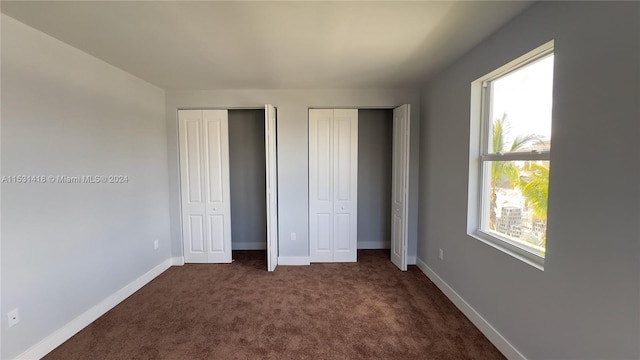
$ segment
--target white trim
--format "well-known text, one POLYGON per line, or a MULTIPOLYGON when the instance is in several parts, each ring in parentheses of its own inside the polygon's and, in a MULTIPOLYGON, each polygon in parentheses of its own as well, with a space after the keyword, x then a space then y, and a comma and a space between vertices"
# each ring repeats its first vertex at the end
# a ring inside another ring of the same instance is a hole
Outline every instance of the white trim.
POLYGON ((367 249, 390 249, 391 244, 390 241, 358 241, 357 243, 357 247, 359 250, 362 249, 366 250, 367 249))
POLYGON ((417 256, 413 255, 407 255, 407 265, 416 265, 417 263, 417 256))
POLYGON ((416 262, 418 267, 454 304, 488 339, 508 359, 517 359, 526 360, 526 357, 521 353, 501 334, 468 303, 450 286, 441 278, 424 262, 418 257, 416 262))
POLYGON ((165 271, 170 268, 175 258, 171 258, 166 260, 103 300, 39 342, 32 346, 20 355, 15 359, 39 359, 43 357, 107 312, 165 271))
POLYGON ((232 242, 232 250, 266 250, 266 242, 232 242))
POLYGON ((278 259, 278 265, 281 266, 296 266, 303 265, 301 266, 310 265, 310 257, 306 256, 279 256, 278 259))
POLYGON ((170 258, 170 265, 173 266, 183 266, 185 263, 184 257, 182 256, 178 256, 180 257, 174 257, 170 258))
POLYGON ((533 63, 553 53, 554 47, 554 40, 551 40, 515 59, 489 73, 476 80, 476 81, 481 82, 492 81, 517 69, 533 63))
POLYGON ((484 162, 485 161, 550 161, 550 151, 541 151, 539 152, 521 152, 499 153, 492 153, 480 155, 480 160, 484 162))

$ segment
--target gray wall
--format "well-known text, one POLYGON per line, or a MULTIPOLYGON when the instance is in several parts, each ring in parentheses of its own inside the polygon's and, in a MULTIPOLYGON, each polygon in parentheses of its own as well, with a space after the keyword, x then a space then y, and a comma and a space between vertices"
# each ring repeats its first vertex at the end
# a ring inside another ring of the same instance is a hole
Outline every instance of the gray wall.
POLYGON ((640 3, 609 3, 544 2, 535 4, 427 84, 422 100, 420 218, 418 256, 517 349, 529 359, 640 359, 640 288, 639 177, 640 29, 640 3), (469 164, 469 135, 470 83, 476 79, 551 39, 555 39, 555 60, 551 167, 547 254, 543 272, 466 235, 467 195, 469 164), (438 260, 438 248, 445 250, 444 260, 438 260))
POLYGON ((129 182, 120 184, 2 184, 2 226, 1 291, 2 359, 13 358, 170 257, 168 187, 166 149, 165 96, 162 90, 2 14, 1 26, 2 42, 1 66, 2 176, 23 175, 127 175, 129 182), (8 329, 6 313, 15 307, 20 307, 21 322, 8 329), (159 240, 159 249, 154 251, 153 240, 159 240))
POLYGON ((391 224, 392 149, 393 133, 393 110, 387 109, 360 109, 358 115, 358 249, 390 249, 391 224))
POLYGON ((236 109, 228 111, 229 123, 230 190, 231 204, 232 246, 233 250, 247 250, 266 249, 266 188, 265 165, 265 111, 260 109, 254 110, 236 109))
POLYGON ((180 228, 179 183, 177 135, 177 109, 189 107, 234 108, 260 107, 269 102, 278 108, 278 166, 279 256, 292 257, 309 257, 308 220, 308 108, 313 107, 346 107, 357 108, 376 107, 389 108, 407 103, 411 104, 410 186, 409 253, 415 257, 417 240, 418 175, 419 136, 420 122, 419 116, 420 102, 419 91, 412 89, 389 89, 385 90, 221 90, 199 91, 167 91, 166 103, 170 188, 171 226, 174 256, 182 256, 180 228), (297 240, 290 240, 290 232, 296 232, 297 240))

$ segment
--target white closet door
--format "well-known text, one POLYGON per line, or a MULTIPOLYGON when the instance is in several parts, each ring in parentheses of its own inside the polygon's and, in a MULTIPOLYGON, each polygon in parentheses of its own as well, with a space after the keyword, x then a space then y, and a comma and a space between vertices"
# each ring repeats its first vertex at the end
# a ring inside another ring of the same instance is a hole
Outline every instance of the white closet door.
POLYGON ((274 106, 266 104, 265 109, 265 142, 266 164, 266 188, 267 222, 267 271, 274 271, 277 265, 278 247, 278 198, 277 175, 276 117, 276 110, 274 106))
POLYGON ((334 114, 333 128, 334 140, 334 164, 333 181, 334 185, 333 204, 333 222, 334 262, 357 262, 357 192, 358 148, 358 109, 335 109, 334 114))
POLYGON ((309 109, 309 193, 310 199, 309 204, 310 220, 309 218, 310 258, 310 262, 333 262, 333 256, 333 213, 333 138, 333 109, 309 109))
POLYGON ((309 109, 309 219, 310 257, 311 262, 354 262, 357 258, 357 110, 309 109))
POLYGON ((185 263, 231 263, 231 242, 228 131, 228 118, 226 110, 179 110, 179 134, 183 232, 183 243, 185 263))
POLYGON ((401 271, 407 271, 408 225, 408 208, 409 152, 410 106, 407 104, 394 109, 393 128, 392 203, 392 215, 391 224, 392 228, 391 251, 391 260, 401 271))
POLYGON ((204 178, 202 152, 202 110, 179 110, 179 134, 181 189, 182 227, 183 250, 186 263, 207 263, 206 242, 207 233, 206 228, 204 178))
POLYGON ((203 110, 204 144, 205 176, 207 200, 207 227, 209 231, 207 239, 209 245, 208 250, 208 263, 232 263, 231 232, 230 189, 228 132, 228 110, 203 110))

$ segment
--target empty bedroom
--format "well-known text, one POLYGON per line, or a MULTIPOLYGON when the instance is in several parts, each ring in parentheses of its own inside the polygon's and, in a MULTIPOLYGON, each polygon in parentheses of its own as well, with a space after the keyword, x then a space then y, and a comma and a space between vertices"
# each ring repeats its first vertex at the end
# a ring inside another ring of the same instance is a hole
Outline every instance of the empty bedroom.
POLYGON ((640 1, 4 1, 0 6, 0 359, 639 359, 640 349, 640 1))

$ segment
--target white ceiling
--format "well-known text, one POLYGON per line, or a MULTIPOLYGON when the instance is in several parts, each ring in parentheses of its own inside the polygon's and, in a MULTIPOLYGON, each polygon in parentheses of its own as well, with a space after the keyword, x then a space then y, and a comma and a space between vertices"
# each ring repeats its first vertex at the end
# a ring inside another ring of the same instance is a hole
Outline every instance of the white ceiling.
POLYGON ((316 1, 255 2, 237 1, 2 1, 1 10, 8 15, 164 89, 295 89, 411 87, 420 85, 436 71, 468 50, 527 7, 531 2, 515 1, 414 1, 338 2, 316 1))

